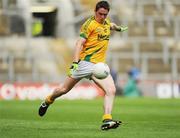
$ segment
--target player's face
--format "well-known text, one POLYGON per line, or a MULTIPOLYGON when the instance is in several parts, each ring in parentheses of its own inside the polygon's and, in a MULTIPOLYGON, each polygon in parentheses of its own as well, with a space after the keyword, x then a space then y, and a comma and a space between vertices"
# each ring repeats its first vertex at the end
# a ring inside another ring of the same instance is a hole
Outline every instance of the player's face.
POLYGON ((103 23, 107 16, 109 11, 108 10, 103 8, 99 8, 96 12, 95 10, 95 18, 97 22, 102 23, 103 23))

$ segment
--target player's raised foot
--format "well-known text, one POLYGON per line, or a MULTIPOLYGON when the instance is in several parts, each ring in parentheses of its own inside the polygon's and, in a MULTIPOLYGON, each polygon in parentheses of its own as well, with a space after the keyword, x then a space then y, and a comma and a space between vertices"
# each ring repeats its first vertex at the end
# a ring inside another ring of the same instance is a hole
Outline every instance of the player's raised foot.
POLYGON ((101 130, 117 129, 115 128, 119 127, 119 124, 120 126, 122 122, 121 121, 111 120, 104 120, 102 126, 101 125, 101 130))
POLYGON ((49 106, 50 105, 45 102, 44 102, 40 105, 39 110, 39 116, 44 116, 44 115, 46 112, 49 106))

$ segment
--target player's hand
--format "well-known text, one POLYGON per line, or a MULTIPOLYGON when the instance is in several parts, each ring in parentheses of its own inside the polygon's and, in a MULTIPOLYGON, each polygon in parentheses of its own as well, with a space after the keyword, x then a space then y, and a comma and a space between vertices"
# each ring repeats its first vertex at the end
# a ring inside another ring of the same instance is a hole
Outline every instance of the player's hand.
POLYGON ((128 27, 126 26, 121 26, 120 29, 121 27, 121 32, 127 31, 128 29, 128 27))
POLYGON ((78 70, 79 64, 78 66, 78 62, 73 62, 69 70, 68 75, 72 75, 73 72, 77 70, 78 70))
POLYGON ((128 27, 126 26, 118 26, 117 31, 123 32, 128 30, 128 27))

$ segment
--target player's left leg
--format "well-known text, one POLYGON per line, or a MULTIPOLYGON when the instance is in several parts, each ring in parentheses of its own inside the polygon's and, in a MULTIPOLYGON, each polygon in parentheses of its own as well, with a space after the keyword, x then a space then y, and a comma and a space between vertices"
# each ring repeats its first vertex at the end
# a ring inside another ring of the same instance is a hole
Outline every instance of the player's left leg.
POLYGON ((38 114, 41 116, 44 116, 50 104, 51 105, 54 101, 55 99, 67 93, 72 89, 75 84, 79 82, 80 79, 76 79, 69 77, 67 77, 64 83, 57 88, 55 89, 54 90, 52 94, 46 97, 45 101, 42 101, 44 102, 40 105, 38 114))
POLYGON ((114 82, 111 75, 110 75, 106 78, 101 80, 94 77, 92 77, 92 78, 97 85, 104 90, 105 94, 104 101, 104 110, 103 121, 103 125, 101 127, 102 130, 106 130, 114 128, 116 128, 120 125, 121 121, 116 121, 112 119, 112 115, 111 115, 113 107, 113 104, 115 96, 116 90, 114 82))

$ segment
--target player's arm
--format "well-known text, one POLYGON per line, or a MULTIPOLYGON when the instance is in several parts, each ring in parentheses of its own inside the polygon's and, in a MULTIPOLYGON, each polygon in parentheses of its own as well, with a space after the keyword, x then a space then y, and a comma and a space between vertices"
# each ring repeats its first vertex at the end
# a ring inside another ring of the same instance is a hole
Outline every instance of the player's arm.
POLYGON ((128 27, 126 26, 119 26, 114 23, 110 23, 110 29, 113 30, 121 32, 127 31, 128 29, 128 27))
POLYGON ((78 37, 80 38, 76 41, 75 50, 74 48, 73 62, 68 72, 69 77, 71 74, 72 76, 73 71, 78 70, 79 64, 78 66, 80 51, 81 51, 83 46, 86 41, 86 39, 82 37, 78 37))
POLYGON ((82 37, 79 37, 77 41, 76 42, 74 53, 73 60, 73 62, 78 62, 79 60, 80 51, 81 51, 83 46, 86 41, 86 39, 82 37))

